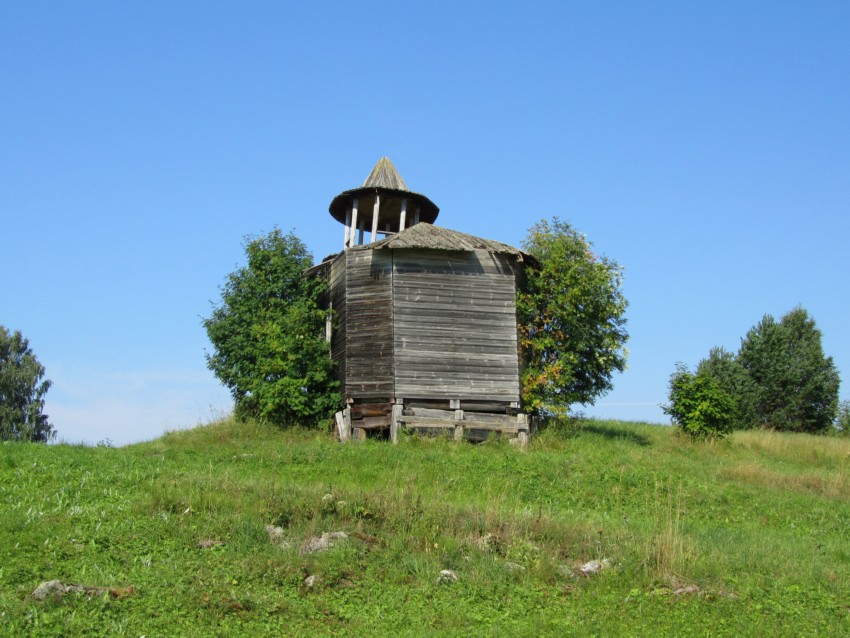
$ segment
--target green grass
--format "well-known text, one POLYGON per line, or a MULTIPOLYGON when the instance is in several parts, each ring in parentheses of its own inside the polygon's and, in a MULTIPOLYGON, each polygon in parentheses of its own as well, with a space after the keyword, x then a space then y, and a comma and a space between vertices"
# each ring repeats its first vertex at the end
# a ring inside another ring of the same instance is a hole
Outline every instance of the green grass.
POLYGON ((850 440, 763 432, 736 433, 726 442, 693 443, 666 427, 590 420, 574 437, 545 431, 523 452, 499 440, 472 446, 442 439, 404 438, 398 446, 376 441, 344 445, 317 431, 272 429, 227 420, 190 431, 171 433, 156 441, 118 449, 5 443, 0 449, 0 635, 73 636, 393 635, 808 636, 850 636, 850 440), (55 579, 115 591, 36 601, 29 596, 40 582, 55 579), (351 537, 325 552, 304 555, 298 550, 312 535, 342 530, 351 537), (604 557, 613 565, 593 577, 576 577, 571 570, 580 563, 604 557), (287 546, 271 543, 265 526, 281 526, 287 546), (441 569, 457 571, 458 583, 437 584, 441 569), (198 546, 204 540, 221 542, 205 549, 198 546), (304 586, 306 576, 316 576, 313 587, 304 586), (690 585, 691 594, 673 594, 690 585))

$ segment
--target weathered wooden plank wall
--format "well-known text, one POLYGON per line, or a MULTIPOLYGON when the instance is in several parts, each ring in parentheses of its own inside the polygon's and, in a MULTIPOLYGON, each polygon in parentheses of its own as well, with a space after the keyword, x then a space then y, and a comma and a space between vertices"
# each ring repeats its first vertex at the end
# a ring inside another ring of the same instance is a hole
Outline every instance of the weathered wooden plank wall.
POLYGON ((393 306, 395 361, 395 394, 407 398, 457 398, 512 402, 519 401, 519 375, 517 351, 515 296, 516 266, 513 258, 484 251, 456 252, 407 249, 393 251, 393 306))
POLYGON ((337 367, 337 379, 342 380, 346 378, 346 331, 347 318, 346 295, 346 257, 343 252, 331 263, 328 281, 328 296, 333 312, 332 322, 331 355, 337 367))
POLYGON ((345 284, 346 322, 345 347, 346 353, 345 376, 345 396, 352 398, 390 398, 394 396, 393 353, 392 255, 390 251, 361 250, 346 250, 347 271, 345 284))
POLYGON ((335 315, 332 348, 346 398, 358 400, 403 398, 408 399, 460 399, 488 404, 519 402, 519 364, 517 354, 515 291, 519 269, 513 256, 496 254, 485 251, 448 251, 417 249, 344 251, 329 267, 330 296, 335 315))

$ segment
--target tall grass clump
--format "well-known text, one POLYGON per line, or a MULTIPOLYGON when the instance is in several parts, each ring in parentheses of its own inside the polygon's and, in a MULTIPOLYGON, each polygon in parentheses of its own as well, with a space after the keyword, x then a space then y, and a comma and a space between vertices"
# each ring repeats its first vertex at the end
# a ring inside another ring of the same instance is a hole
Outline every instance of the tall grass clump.
POLYGON ((646 562, 652 576, 667 581, 672 581, 685 578, 686 565, 693 557, 693 547, 687 540, 683 531, 683 504, 681 483, 677 487, 675 492, 663 483, 658 483, 655 488, 653 531, 649 538, 646 562))

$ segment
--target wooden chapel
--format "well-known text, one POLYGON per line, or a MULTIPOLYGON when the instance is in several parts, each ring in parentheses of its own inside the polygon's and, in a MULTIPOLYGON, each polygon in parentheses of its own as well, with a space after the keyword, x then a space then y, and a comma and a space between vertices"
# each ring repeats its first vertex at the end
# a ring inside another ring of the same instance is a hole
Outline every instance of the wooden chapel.
POLYGON ((524 446, 528 439, 529 421, 520 404, 520 361, 517 336, 516 291, 530 256, 509 245, 436 226, 439 209, 427 196, 411 191, 388 158, 381 158, 362 186, 338 194, 329 205, 330 214, 344 226, 343 250, 307 271, 328 281, 327 305, 333 312, 327 331, 345 404, 336 417, 340 440, 365 438, 367 433, 386 434, 396 443, 400 427, 419 429, 450 429, 456 438, 482 439, 493 430, 514 437, 524 446))

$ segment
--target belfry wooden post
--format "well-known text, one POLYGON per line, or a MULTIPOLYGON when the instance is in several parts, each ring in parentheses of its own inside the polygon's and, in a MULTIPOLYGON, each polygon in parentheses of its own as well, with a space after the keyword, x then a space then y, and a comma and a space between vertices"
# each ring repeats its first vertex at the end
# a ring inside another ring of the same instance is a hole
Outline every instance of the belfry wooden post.
POLYGON ((406 222, 407 206, 408 201, 406 198, 402 200, 399 227, 399 231, 404 230, 406 226, 406 222))
POLYGON ((371 242, 375 242, 377 237, 377 233, 379 221, 380 209, 380 195, 376 193, 374 201, 372 221, 371 236, 371 242))
POLYGON ((345 230, 344 239, 344 248, 349 247, 352 234, 351 233, 351 211, 349 210, 346 214, 345 230))
MULTIPOLYGON (((351 206, 351 218, 350 235, 348 243, 349 247, 355 243, 355 229, 357 228, 358 206, 358 198, 353 198, 351 206)), ((362 244, 362 237, 361 242, 362 244)))

